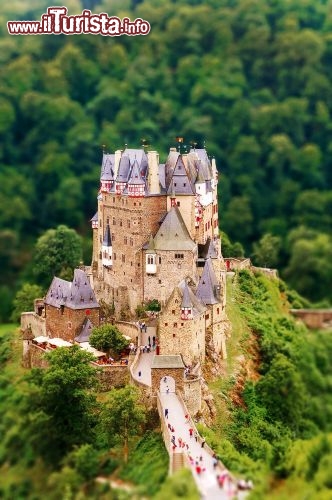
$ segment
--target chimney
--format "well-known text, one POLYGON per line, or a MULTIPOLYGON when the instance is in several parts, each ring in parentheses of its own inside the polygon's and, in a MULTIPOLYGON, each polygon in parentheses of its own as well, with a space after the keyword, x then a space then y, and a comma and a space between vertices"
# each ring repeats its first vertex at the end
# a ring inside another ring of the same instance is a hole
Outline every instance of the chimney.
POLYGON ((123 150, 116 150, 115 153, 114 170, 114 180, 116 180, 118 173, 119 165, 121 157, 122 151, 123 150))
POLYGON ((148 169, 149 167, 148 176, 148 189, 150 194, 160 194, 159 171, 159 154, 155 151, 148 151, 147 156, 148 154, 148 169))

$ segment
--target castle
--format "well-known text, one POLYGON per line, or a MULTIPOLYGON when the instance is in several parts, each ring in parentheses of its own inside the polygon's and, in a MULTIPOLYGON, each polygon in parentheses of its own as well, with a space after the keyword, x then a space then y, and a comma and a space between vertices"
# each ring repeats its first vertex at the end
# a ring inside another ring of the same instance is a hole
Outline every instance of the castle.
POLYGON ((39 351, 29 343, 36 344, 36 340, 49 346, 50 340, 59 346, 87 342, 92 329, 101 323, 100 307, 101 299, 114 311, 114 322, 125 318, 128 323, 122 325, 133 342, 139 342, 135 321, 137 310, 152 300, 160 302, 161 311, 153 317, 153 327, 156 355, 181 357, 181 365, 202 366, 208 353, 214 360, 226 357, 226 342, 228 323, 225 312, 226 298, 226 269, 221 252, 218 224, 218 207, 217 196, 218 174, 214 159, 210 160, 205 149, 193 149, 184 154, 172 147, 165 163, 160 163, 158 152, 124 148, 112 154, 103 154, 97 212, 92 219, 93 241, 92 265, 75 271, 72 283, 55 276, 45 298, 35 301, 35 312, 22 313, 21 324, 24 341, 24 364, 31 367, 36 361, 31 358, 39 351))
POLYGON ((185 363, 204 362, 207 346, 222 357, 226 357, 226 270, 221 252, 219 233, 217 191, 218 173, 214 159, 210 160, 205 149, 192 149, 186 154, 171 148, 165 163, 160 163, 158 152, 124 148, 112 154, 103 153, 97 214, 91 219, 93 234, 92 283, 98 300, 114 305, 116 317, 129 313, 133 317, 138 306, 157 298, 161 305, 157 328, 158 336, 158 353, 170 355, 181 353, 185 363))

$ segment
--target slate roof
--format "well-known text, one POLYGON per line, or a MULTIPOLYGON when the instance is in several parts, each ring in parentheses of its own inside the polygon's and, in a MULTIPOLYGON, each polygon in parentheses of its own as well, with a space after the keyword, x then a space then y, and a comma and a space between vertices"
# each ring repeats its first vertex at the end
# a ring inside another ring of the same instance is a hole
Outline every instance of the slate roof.
POLYGON ((183 280, 179 283, 178 287, 181 293, 183 298, 182 300, 181 307, 187 308, 191 308, 193 317, 200 315, 204 312, 206 308, 205 306, 189 287, 185 280, 183 280))
POLYGON ((185 366, 182 359, 180 355, 155 355, 152 362, 151 368, 185 368, 185 366))
POLYGON ((94 213, 96 214, 89 220, 92 222, 98 221, 98 212, 94 213))
POLYGON ((196 245, 191 238, 184 222, 178 207, 174 206, 166 215, 157 233, 154 238, 155 248, 157 250, 175 250, 177 251, 194 250, 196 245))
POLYGON ((45 304, 55 307, 65 306, 71 309, 78 309, 95 308, 100 307, 98 303, 87 276, 81 269, 75 269, 74 274, 74 278, 72 282, 67 281, 57 277, 54 277, 45 299, 45 304))
POLYGON ((204 304, 209 305, 215 304, 220 301, 216 298, 216 287, 218 286, 218 282, 212 265, 211 259, 210 258, 206 260, 202 275, 200 279, 196 293, 196 297, 200 299, 204 304))
POLYGON ((100 180, 102 181, 106 181, 113 180, 114 172, 114 167, 115 155, 113 154, 105 154, 104 152, 102 163, 100 180))
POLYGON ((89 319, 85 317, 80 334, 76 337, 75 336, 75 341, 79 343, 85 342, 89 342, 89 338, 92 330, 93 329, 93 325, 89 319))
POLYGON ((145 185, 145 181, 142 178, 138 163, 136 159, 135 159, 130 175, 130 180, 129 178, 128 184, 133 185, 145 185))
POLYGON ((111 247, 112 245, 112 241, 111 236, 110 227, 109 223, 107 223, 104 234, 102 245, 106 247, 111 247))
POLYGON ((168 185, 168 194, 174 193, 175 195, 182 194, 194 194, 195 191, 192 183, 192 179, 190 179, 182 158, 180 155, 177 160, 174 168, 171 174, 171 179, 168 185))
POLYGON ((119 182, 127 182, 130 172, 130 160, 128 156, 123 154, 120 159, 118 171, 116 180, 119 182))
POLYGON ((208 237, 205 244, 198 244, 198 258, 206 259, 209 258, 218 258, 218 255, 215 247, 213 242, 210 237, 208 237))

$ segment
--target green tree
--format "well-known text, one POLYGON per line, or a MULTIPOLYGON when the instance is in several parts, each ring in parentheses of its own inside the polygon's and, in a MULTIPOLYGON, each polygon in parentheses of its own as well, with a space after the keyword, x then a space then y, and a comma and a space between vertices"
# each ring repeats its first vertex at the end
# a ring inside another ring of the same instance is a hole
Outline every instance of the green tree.
POLYGON ((304 411, 307 394, 300 374, 293 362, 287 359, 285 355, 278 353, 272 361, 268 372, 261 378, 256 387, 257 388, 258 402, 266 407, 272 421, 279 421, 294 430, 297 430, 304 411))
POLYGON ((278 261, 279 253, 281 245, 281 237, 275 236, 269 233, 265 233, 258 242, 253 244, 253 255, 255 264, 259 266, 267 267, 273 267, 277 265, 278 261))
POLYGON ((17 322, 19 321, 21 313, 31 311, 33 310, 34 303, 34 299, 43 297, 44 293, 41 287, 37 285, 26 283, 24 283, 20 290, 17 293, 13 302, 14 309, 11 316, 12 321, 17 322))
POLYGON ((93 359, 92 355, 82 350, 77 345, 69 348, 58 348, 46 354, 45 358, 49 364, 47 369, 34 369, 29 376, 30 394, 27 404, 27 410, 23 433, 40 455, 49 463, 56 465, 76 446, 93 442, 98 407, 96 402, 96 398, 92 391, 97 386, 97 373, 95 369, 90 363, 93 359))
POLYGON ((140 395, 138 389, 133 386, 129 386, 119 389, 114 389, 110 391, 108 401, 102 419, 102 425, 110 439, 119 438, 122 440, 124 448, 124 460, 128 461, 128 445, 130 437, 139 435, 142 426, 146 419, 146 412, 145 408, 140 402, 140 395))
POLYGON ((95 327, 92 331, 89 340, 90 344, 97 349, 104 351, 110 352, 114 354, 118 355, 128 346, 129 342, 122 334, 116 326, 108 324, 106 324, 99 327, 95 327))
POLYGON ((67 278, 68 276, 68 268, 72 274, 74 268, 78 266, 82 258, 82 241, 80 236, 74 230, 60 224, 56 229, 48 229, 38 240, 35 247, 34 264, 33 271, 36 278, 39 283, 46 288, 50 283, 54 275, 67 278))

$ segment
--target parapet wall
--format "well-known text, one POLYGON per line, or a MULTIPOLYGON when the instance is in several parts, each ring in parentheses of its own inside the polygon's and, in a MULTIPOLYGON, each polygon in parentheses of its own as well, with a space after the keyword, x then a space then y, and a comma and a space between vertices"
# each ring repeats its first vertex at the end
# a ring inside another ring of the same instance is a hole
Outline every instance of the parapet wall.
POLYGON ((313 329, 332 328, 332 309, 290 309, 291 314, 297 318, 302 320, 308 328, 313 329))
POLYGON ((46 336, 46 327, 45 318, 39 315, 34 312, 25 312, 21 314, 21 330, 23 331, 27 329, 27 328, 31 328, 31 331, 34 337, 41 336, 46 336))

